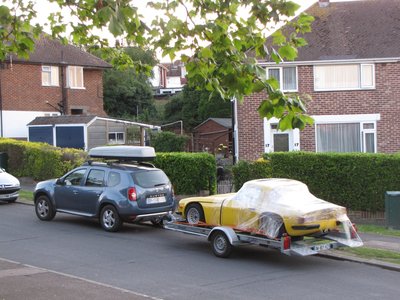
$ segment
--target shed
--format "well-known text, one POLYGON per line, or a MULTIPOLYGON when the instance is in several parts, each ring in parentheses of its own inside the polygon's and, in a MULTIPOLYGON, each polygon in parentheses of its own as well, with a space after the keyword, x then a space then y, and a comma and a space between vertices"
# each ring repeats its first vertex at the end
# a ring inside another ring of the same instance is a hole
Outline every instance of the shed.
POLYGON ((146 133, 145 129, 160 130, 159 126, 123 120, 95 116, 69 115, 55 116, 37 117, 27 125, 28 129, 28 140, 32 142, 44 142, 57 147, 65 147, 83 149, 87 151, 92 148, 109 144, 135 144, 144 146, 146 138, 146 133), (138 137, 128 140, 128 128, 137 128, 138 137))
POLYGON ((194 128, 193 133, 193 139, 194 151, 207 151, 213 153, 217 153, 220 145, 225 146, 223 151, 226 156, 232 149, 232 118, 209 118, 202 123, 194 128))

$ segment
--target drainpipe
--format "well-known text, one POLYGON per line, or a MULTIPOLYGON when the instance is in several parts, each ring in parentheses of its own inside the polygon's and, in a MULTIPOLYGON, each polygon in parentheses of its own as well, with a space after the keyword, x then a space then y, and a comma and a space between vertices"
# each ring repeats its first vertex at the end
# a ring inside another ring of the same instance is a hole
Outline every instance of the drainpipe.
POLYGON ((61 52, 61 95, 62 93, 61 106, 59 103, 61 114, 63 115, 67 115, 68 113, 68 105, 67 94, 66 85, 67 83, 65 79, 66 62, 64 60, 64 54, 62 50, 61 52))
POLYGON ((4 62, 1 62, 0 65, 0 137, 3 137, 3 104, 2 91, 2 87, 1 82, 2 84, 2 78, 3 70, 5 66, 4 62))

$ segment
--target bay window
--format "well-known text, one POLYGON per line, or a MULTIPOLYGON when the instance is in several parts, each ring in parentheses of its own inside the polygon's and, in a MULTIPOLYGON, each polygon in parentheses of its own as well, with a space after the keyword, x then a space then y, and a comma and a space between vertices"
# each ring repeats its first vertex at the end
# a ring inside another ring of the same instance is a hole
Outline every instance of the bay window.
POLYGON ((318 117, 315 117, 316 137, 316 152, 362 152, 375 153, 377 152, 376 145, 376 122, 379 118, 374 119, 357 120, 357 115, 352 115, 346 120, 346 116, 341 116, 337 117, 335 122, 335 116, 329 116, 333 119, 327 122, 327 118, 324 120, 318 120, 318 117))

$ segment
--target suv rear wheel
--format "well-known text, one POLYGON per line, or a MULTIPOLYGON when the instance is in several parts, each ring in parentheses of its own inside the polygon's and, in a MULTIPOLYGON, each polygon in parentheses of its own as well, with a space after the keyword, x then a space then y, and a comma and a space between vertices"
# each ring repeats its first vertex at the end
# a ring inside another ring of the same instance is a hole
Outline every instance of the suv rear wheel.
POLYGON ((101 211, 100 216, 100 222, 103 229, 109 232, 115 232, 120 230, 122 226, 123 223, 119 214, 113 205, 105 205, 101 211))

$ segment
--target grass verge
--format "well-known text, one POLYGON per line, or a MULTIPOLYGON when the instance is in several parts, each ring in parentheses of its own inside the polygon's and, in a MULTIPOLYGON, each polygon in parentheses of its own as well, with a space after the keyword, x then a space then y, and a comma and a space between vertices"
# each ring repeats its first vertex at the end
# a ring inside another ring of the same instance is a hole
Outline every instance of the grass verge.
POLYGON ((370 233, 384 235, 391 236, 395 236, 400 237, 400 230, 392 229, 387 228, 383 226, 373 225, 363 225, 357 224, 358 231, 362 233, 370 233))
POLYGON ((24 190, 20 190, 19 193, 19 199, 30 201, 33 201, 33 192, 24 190))
POLYGON ((362 257, 367 259, 371 259, 389 262, 392 263, 399 264, 400 266, 400 253, 388 250, 386 250, 364 247, 360 247, 358 248, 343 248, 339 250, 348 253, 353 254, 359 257, 362 257))

